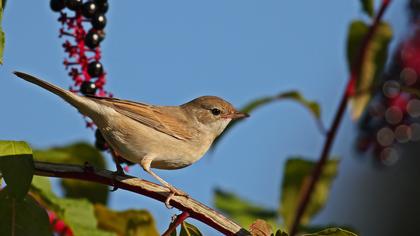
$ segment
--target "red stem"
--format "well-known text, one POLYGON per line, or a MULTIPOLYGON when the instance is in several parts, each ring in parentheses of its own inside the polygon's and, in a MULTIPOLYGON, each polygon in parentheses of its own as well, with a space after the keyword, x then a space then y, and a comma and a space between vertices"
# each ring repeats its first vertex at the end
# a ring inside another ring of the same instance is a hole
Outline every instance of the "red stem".
POLYGON ((345 91, 342 97, 330 129, 327 136, 319 159, 315 166, 307 183, 302 187, 301 196, 294 220, 293 221, 290 233, 291 236, 296 235, 302 217, 309 203, 313 193, 313 191, 327 161, 330 155, 331 148, 333 144, 339 127, 344 116, 349 99, 354 93, 354 87, 359 78, 363 63, 366 57, 368 47, 376 31, 384 13, 391 1, 392 0, 383 0, 380 8, 373 22, 360 47, 358 56, 351 71, 349 80, 348 80, 345 91))
POLYGON ((162 235, 163 236, 170 236, 173 231, 176 230, 176 229, 181 223, 185 221, 185 219, 189 217, 191 215, 187 212, 185 211, 178 215, 177 215, 175 220, 171 223, 169 227, 162 235))

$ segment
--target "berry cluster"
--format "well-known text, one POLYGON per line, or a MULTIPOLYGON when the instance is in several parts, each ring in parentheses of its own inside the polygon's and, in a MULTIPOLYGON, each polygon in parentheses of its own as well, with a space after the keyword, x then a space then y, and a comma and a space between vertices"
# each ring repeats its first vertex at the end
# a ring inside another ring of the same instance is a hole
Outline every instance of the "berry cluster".
MULTIPOLYGON (((61 13, 58 19, 62 26, 59 32, 59 37, 66 37, 63 47, 67 55, 63 62, 68 74, 73 79, 73 84, 69 90, 84 95, 89 96, 112 97, 112 94, 104 90, 104 86, 106 81, 105 77, 106 75, 102 63, 100 62, 101 56, 100 44, 104 40, 105 34, 104 28, 105 28, 107 21, 105 14, 108 10, 109 5, 107 0, 90 0, 83 2, 83 0, 50 0, 50 6, 53 11, 61 13), (86 32, 85 27, 90 28, 86 32)), ((99 131, 97 129, 95 134, 96 140, 96 146, 101 150, 105 150, 109 148, 99 131)), ((94 127, 93 122, 86 120, 87 127, 94 127)))
POLYGON ((399 158, 398 144, 420 141, 420 101, 418 92, 420 92, 420 25, 416 25, 413 33, 410 37, 400 44, 395 53, 392 64, 384 76, 380 89, 376 93, 370 104, 366 113, 360 123, 361 132, 358 139, 358 150, 365 151, 372 147, 375 155, 380 162, 386 165, 394 164, 399 158))

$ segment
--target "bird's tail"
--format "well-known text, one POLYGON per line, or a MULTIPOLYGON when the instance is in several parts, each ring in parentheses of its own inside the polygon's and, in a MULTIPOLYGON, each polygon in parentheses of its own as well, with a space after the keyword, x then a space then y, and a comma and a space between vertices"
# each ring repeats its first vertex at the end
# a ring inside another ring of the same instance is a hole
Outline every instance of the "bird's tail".
POLYGON ((84 97, 78 95, 70 91, 61 88, 57 86, 37 78, 31 75, 21 72, 15 71, 14 73, 16 76, 29 82, 37 85, 57 95, 75 107, 82 113, 89 116, 90 110, 98 104, 93 105, 88 103, 94 103, 91 100, 84 97))

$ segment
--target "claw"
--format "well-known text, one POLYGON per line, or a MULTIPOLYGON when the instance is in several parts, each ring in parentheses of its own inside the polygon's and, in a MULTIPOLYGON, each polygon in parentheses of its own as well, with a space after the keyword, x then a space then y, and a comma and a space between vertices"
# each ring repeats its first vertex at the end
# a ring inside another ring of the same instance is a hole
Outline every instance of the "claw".
POLYGON ((165 201, 165 205, 168 209, 172 209, 174 207, 169 204, 171 203, 169 203, 173 196, 175 196, 175 193, 173 192, 171 192, 168 196, 165 201))
POLYGON ((189 195, 186 193, 176 188, 171 185, 168 185, 170 186, 166 186, 169 188, 170 192, 168 196, 165 201, 165 205, 168 209, 172 209, 174 207, 169 204, 170 200, 176 195, 180 196, 184 196, 188 198, 189 198, 189 195))

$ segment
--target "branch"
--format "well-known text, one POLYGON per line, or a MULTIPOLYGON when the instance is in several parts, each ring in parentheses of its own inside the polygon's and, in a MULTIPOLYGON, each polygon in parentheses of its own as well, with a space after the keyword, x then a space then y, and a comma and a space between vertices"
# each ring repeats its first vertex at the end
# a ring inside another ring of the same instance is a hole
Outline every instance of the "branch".
MULTIPOLYGON (((113 172, 101 169, 97 169, 91 166, 85 166, 65 164, 59 164, 35 161, 35 175, 53 177, 76 179, 99 183, 123 189, 149 197, 164 203, 167 197, 170 193, 168 189, 157 184, 131 176, 125 175, 117 175, 113 172)), ((170 205, 184 212, 188 212, 189 216, 198 220, 226 235, 236 235, 240 236, 245 235, 251 235, 248 231, 229 219, 214 210, 195 200, 189 197, 181 196, 175 196, 171 198, 170 205)))
POLYGON ((170 225, 168 229, 161 235, 164 236, 170 236, 172 232, 176 230, 177 226, 181 224, 185 221, 185 219, 189 217, 189 213, 187 212, 182 212, 181 214, 177 215, 173 221, 170 225))
POLYGON ((345 112, 350 97, 354 95, 354 87, 359 78, 360 72, 367 53, 367 49, 376 31, 384 13, 391 1, 392 0, 382 0, 381 6, 371 26, 362 43, 357 57, 354 66, 351 71, 346 88, 341 100, 330 129, 327 136, 319 159, 311 174, 307 183, 302 186, 302 190, 300 196, 298 208, 292 224, 290 235, 294 236, 297 232, 302 217, 308 205, 317 182, 323 171, 323 169, 330 155, 330 151, 345 112))

